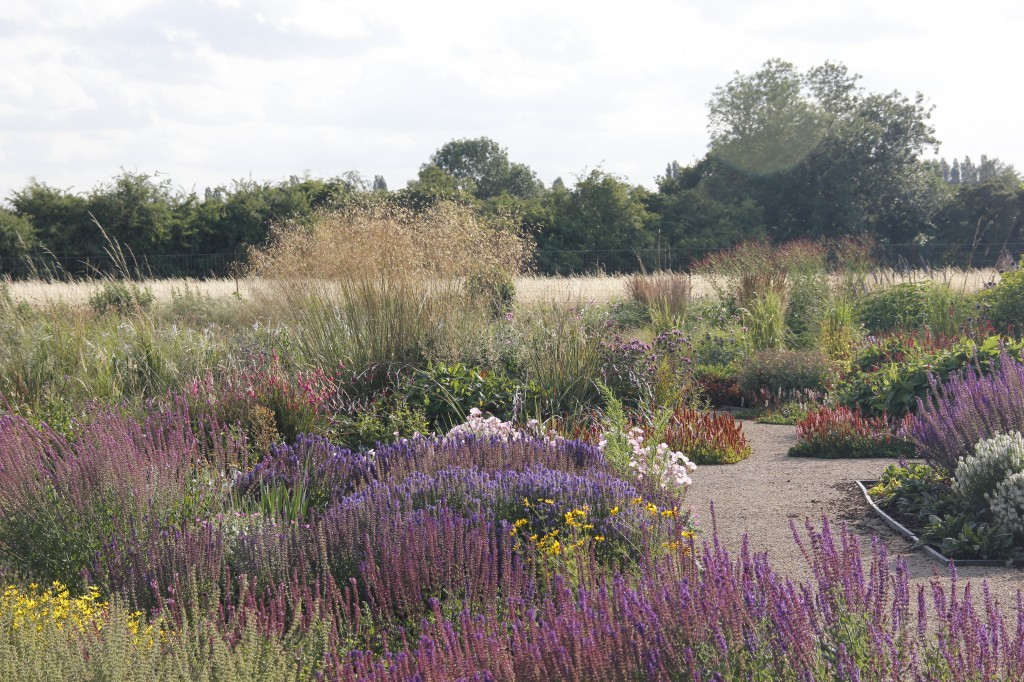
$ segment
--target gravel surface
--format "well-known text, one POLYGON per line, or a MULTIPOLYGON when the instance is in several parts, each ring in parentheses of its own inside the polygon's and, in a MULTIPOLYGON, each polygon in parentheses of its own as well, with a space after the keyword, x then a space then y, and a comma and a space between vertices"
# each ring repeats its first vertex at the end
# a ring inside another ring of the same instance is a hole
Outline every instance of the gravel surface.
MULTIPOLYGON (((738 554, 743 535, 748 533, 752 550, 769 552, 774 567, 781 573, 799 579, 810 577, 809 567, 793 540, 789 522, 793 519, 802 530, 805 518, 818 523, 824 515, 837 527, 843 522, 862 539, 862 555, 869 558, 871 537, 876 536, 888 545, 891 558, 901 554, 906 560, 915 583, 927 584, 934 575, 948 576, 948 567, 911 548, 911 543, 890 529, 871 510, 854 481, 878 478, 891 459, 824 459, 787 457, 787 451, 796 442, 795 427, 757 424, 751 421, 742 421, 743 429, 754 449, 751 457, 735 465, 701 466, 693 473, 686 500, 702 529, 710 536, 712 524, 710 506, 713 501, 719 538, 734 556, 738 554)), ((999 567, 963 567, 956 569, 962 583, 972 581, 976 594, 980 596, 981 581, 985 579, 998 601, 1009 608, 1015 605, 1017 590, 1024 590, 1024 570, 999 567)))

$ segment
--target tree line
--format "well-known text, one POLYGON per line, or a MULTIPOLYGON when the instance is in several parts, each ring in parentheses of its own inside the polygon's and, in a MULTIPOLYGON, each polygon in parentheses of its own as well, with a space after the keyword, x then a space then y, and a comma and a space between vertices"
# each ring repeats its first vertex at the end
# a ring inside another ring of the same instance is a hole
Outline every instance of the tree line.
MULTIPOLYGON (((599 167, 566 182, 559 178, 547 187, 527 164, 512 161, 504 147, 487 137, 452 140, 436 150, 406 187, 390 191, 380 175, 370 181, 354 171, 327 180, 305 176, 274 183, 245 180, 197 192, 176 190, 168 177, 126 172, 84 194, 61 190, 35 180, 8 197, 9 208, 0 208, 0 261, 7 267, 32 255, 103 259, 107 245, 98 228, 135 254, 151 257, 187 254, 243 254, 246 248, 264 243, 271 223, 307 218, 319 209, 341 208, 351 202, 385 198, 416 209, 444 199, 462 202, 483 214, 509 218, 536 238, 538 270, 562 274, 599 269, 620 272, 687 265, 711 252, 751 239, 769 240, 867 238, 884 248, 911 245, 933 263, 991 264, 1000 253, 1024 251, 1024 188, 1017 170, 995 158, 940 160, 925 157, 939 145, 923 95, 867 92, 844 65, 828 62, 805 71, 775 58, 753 74, 738 74, 714 91, 708 106, 708 153, 687 166, 671 160, 652 191, 599 167)), ((204 275, 184 264, 159 274, 204 275)))

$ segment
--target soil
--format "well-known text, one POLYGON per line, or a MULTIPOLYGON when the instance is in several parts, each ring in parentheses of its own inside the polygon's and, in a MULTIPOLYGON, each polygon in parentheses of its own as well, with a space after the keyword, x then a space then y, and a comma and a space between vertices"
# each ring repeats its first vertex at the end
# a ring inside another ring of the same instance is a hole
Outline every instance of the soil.
MULTIPOLYGON (((796 579, 811 578, 810 568, 796 544, 790 526, 792 521, 801 532, 807 520, 819 525, 824 516, 836 528, 844 524, 861 539, 862 555, 870 558, 872 537, 877 537, 888 546, 890 558, 904 557, 914 584, 927 585, 934 576, 949 576, 949 568, 930 557, 888 527, 869 507, 854 481, 878 478, 892 459, 820 459, 787 457, 787 451, 796 441, 795 427, 759 424, 744 420, 741 425, 754 450, 748 459, 733 465, 701 466, 692 474, 693 482, 687 493, 687 503, 701 528, 710 536, 711 528, 716 526, 720 540, 734 555, 738 555, 744 534, 748 536, 752 551, 768 551, 773 566, 778 572, 796 579)), ((1001 567, 958 567, 961 588, 968 581, 974 584, 975 595, 981 596, 981 581, 986 581, 994 597, 1009 611, 1015 608, 1018 590, 1024 590, 1024 570, 1001 567)))

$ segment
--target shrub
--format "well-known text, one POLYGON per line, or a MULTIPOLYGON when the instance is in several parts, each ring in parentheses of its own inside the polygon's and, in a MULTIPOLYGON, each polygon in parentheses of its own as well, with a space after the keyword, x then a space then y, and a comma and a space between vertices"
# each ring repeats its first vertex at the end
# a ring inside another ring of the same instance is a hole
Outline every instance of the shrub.
POLYGON ((930 335, 949 336, 959 333, 968 316, 970 297, 955 291, 947 284, 930 281, 915 283, 903 283, 876 289, 859 300, 857 306, 857 320, 873 334, 878 334, 900 330, 916 332, 925 328, 930 335))
POLYGON ((990 508, 996 522, 1002 527, 1008 529, 1017 539, 1024 538, 1024 472, 1019 471, 1010 475, 997 484, 990 496, 990 508))
POLYGON ((701 365, 695 371, 695 379, 704 397, 712 407, 738 407, 744 405, 744 398, 737 381, 737 371, 733 366, 725 365, 701 365))
POLYGON ((105 280, 100 290, 92 294, 89 299, 89 304, 96 313, 101 314, 111 311, 123 314, 148 311, 155 299, 151 289, 147 287, 141 287, 133 282, 127 282, 115 280, 105 280))
POLYGON ((601 381, 611 390, 614 395, 626 405, 633 408, 650 404, 653 399, 653 382, 656 368, 652 346, 638 339, 625 339, 617 335, 610 340, 601 342, 601 381))
POLYGON ((987 498, 1003 480, 1012 474, 1024 472, 1024 439, 1019 432, 1014 431, 1007 434, 999 434, 976 443, 974 456, 961 457, 954 472, 956 489, 974 509, 984 508, 987 498))
POLYGON ((689 408, 680 408, 673 413, 666 428, 664 437, 668 447, 683 453, 696 464, 732 464, 749 457, 752 449, 743 433, 741 424, 728 414, 699 412, 689 408))
POLYGON ((934 374, 929 379, 930 395, 923 399, 918 399, 918 413, 907 425, 906 434, 915 443, 920 454, 931 461, 952 471, 960 459, 970 457, 978 441, 995 436, 997 432, 1024 431, 1024 365, 1004 351, 995 363, 995 369, 988 376, 981 374, 984 367, 980 362, 975 366, 968 365, 964 372, 953 374, 944 385, 934 374))
POLYGON ((421 410, 426 417, 430 431, 446 431, 454 425, 464 421, 473 408, 487 412, 501 419, 513 419, 516 408, 532 402, 533 395, 524 395, 527 390, 499 372, 490 372, 457 364, 429 363, 427 368, 416 372, 407 391, 408 406, 414 411, 421 410))
POLYGON ((1011 271, 1003 273, 1000 282, 981 291, 978 296, 979 302, 988 318, 997 329, 1006 332, 1014 331, 1019 333, 1024 319, 1024 269, 1016 269, 1011 271))
MULTIPOLYGON (((887 358, 883 356, 888 350, 882 350, 883 357, 878 359, 877 351, 869 352, 880 365, 877 370, 854 375, 841 389, 839 399, 841 403, 866 415, 888 414, 894 418, 901 418, 908 413, 919 411, 922 401, 931 400, 937 385, 972 364, 980 374, 988 374, 997 366, 1000 355, 1004 353, 1019 358, 1023 346, 1021 342, 992 336, 979 343, 966 338, 949 347, 926 352, 916 352, 902 340, 887 358)), ((978 437, 967 442, 965 452, 969 452, 978 437)), ((955 465, 955 457, 950 465, 955 465)))
POLYGON ((873 457, 896 458, 913 456, 913 445, 892 433, 887 420, 883 417, 865 418, 845 407, 822 409, 809 415, 797 424, 798 443, 789 450, 788 455, 829 458, 850 458, 873 457))
POLYGON ((696 365, 718 365, 723 366, 736 363, 746 357, 746 345, 743 333, 739 327, 727 326, 729 321, 725 320, 722 328, 707 329, 702 333, 692 336, 694 359, 696 365))
POLYGON ((869 293, 859 300, 857 306, 857 320, 866 327, 869 332, 876 334, 901 329, 914 329, 924 324, 927 320, 926 288, 934 286, 930 283, 903 283, 877 289, 869 293))
POLYGON ((752 402, 776 396, 787 396, 795 391, 814 390, 824 390, 830 387, 837 377, 837 366, 819 351, 764 350, 741 362, 737 379, 740 388, 752 402))

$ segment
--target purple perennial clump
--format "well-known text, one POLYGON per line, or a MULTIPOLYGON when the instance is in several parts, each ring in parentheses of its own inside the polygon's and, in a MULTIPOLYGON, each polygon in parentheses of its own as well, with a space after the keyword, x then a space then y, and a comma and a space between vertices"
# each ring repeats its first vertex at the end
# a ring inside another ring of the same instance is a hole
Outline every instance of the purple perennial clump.
POLYGON ((313 506, 323 507, 376 481, 401 480, 415 473, 431 474, 452 467, 476 468, 486 471, 510 470, 521 471, 537 466, 568 472, 603 471, 606 467, 603 455, 597 447, 580 441, 562 440, 552 443, 544 439, 528 436, 516 439, 462 435, 455 437, 439 437, 403 439, 393 445, 383 445, 372 451, 354 451, 332 444, 327 438, 303 434, 291 445, 275 446, 252 470, 241 477, 236 486, 242 495, 254 495, 267 485, 282 484, 289 488, 301 484, 312 498, 313 506))
POLYGON ((953 375, 945 384, 940 384, 935 377, 931 377, 931 390, 926 401, 919 400, 917 414, 906 429, 906 435, 913 441, 921 455, 935 464, 950 470, 955 469, 959 458, 971 456, 977 443, 981 440, 1013 430, 1024 431, 1024 364, 1003 352, 991 374, 986 375, 969 366, 964 372, 953 375))

